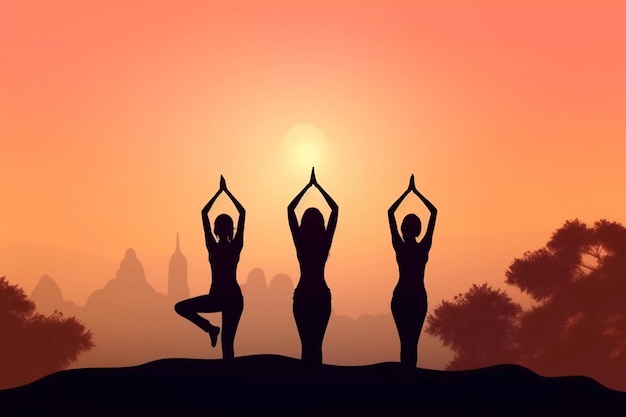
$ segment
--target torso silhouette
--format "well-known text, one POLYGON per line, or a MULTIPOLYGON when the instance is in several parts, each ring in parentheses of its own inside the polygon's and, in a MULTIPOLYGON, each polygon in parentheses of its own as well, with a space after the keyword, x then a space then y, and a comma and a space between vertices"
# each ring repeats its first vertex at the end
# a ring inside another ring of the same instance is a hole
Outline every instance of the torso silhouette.
POLYGON ((210 248, 209 255, 209 260, 212 272, 212 280, 210 289, 210 293, 218 294, 223 297, 227 297, 233 295, 237 296, 241 295, 241 290, 236 279, 236 271, 238 262, 240 257, 241 249, 236 243, 224 242, 219 241, 210 248))
POLYGON ((425 291, 424 278, 426 264, 428 260, 428 250, 420 243, 413 241, 403 242, 396 245, 395 250, 397 263, 399 270, 399 279, 395 289, 400 293, 412 294, 415 290, 425 291))
POLYGON ((324 271, 329 252, 329 245, 323 238, 315 239, 303 236, 296 246, 297 255, 300 266, 300 279, 295 290, 318 291, 323 290, 328 292, 329 289, 325 281, 324 271))

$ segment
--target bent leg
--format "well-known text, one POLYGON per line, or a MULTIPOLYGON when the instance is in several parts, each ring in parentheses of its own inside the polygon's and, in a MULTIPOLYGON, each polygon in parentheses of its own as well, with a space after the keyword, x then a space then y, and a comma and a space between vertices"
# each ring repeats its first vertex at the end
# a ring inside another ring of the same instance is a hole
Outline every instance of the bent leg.
POLYGON ((193 323, 204 331, 207 332, 214 332, 216 328, 219 330, 218 326, 213 326, 210 321, 199 315, 198 313, 210 313, 220 311, 221 307, 214 296, 208 294, 181 301, 175 305, 175 311, 180 315, 193 323))

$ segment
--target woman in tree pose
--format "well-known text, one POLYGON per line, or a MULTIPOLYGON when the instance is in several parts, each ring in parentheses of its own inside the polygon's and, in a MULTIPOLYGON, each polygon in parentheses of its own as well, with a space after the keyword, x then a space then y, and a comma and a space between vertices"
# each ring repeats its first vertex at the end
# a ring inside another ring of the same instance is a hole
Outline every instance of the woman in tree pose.
POLYGON ((178 302, 175 307, 176 312, 196 325, 209 334, 212 347, 215 347, 220 328, 211 324, 209 320, 202 317, 197 313, 222 312, 222 334, 221 338, 223 359, 234 359, 234 338, 243 309, 243 296, 236 279, 236 271, 243 244, 243 239, 245 219, 245 210, 238 200, 231 194, 226 185, 225 179, 221 176, 219 189, 202 210, 202 218, 207 250, 212 272, 212 280, 209 294, 196 297, 178 302), (208 213, 221 192, 225 193, 234 204, 239 214, 236 234, 233 237, 233 219, 226 214, 220 214, 215 220, 214 230, 217 240, 212 233, 208 213))
POLYGON ((300 266, 300 279, 294 291, 293 302, 293 312, 302 346, 301 360, 310 365, 317 365, 322 363, 322 343, 331 312, 331 293, 325 281, 324 271, 336 226, 338 215, 338 206, 330 196, 316 181, 314 168, 311 173, 310 181, 296 196, 288 207, 288 219, 300 266), (316 208, 311 207, 306 209, 299 225, 294 210, 309 187, 316 187, 320 192, 330 207, 331 211, 327 227, 325 227, 322 213, 316 208))
POLYGON ((438 210, 416 188, 412 174, 408 188, 392 205, 388 211, 388 215, 393 247, 395 251, 399 270, 399 279, 393 293, 391 308, 400 339, 400 361, 403 366, 410 368, 415 368, 417 363, 417 344, 427 312, 427 296, 424 284, 424 275, 432 240, 438 210), (416 240, 421 231, 421 220, 414 214, 407 214, 403 220, 401 226, 402 238, 398 232, 395 216, 395 212, 403 200, 410 192, 414 192, 431 212, 426 232, 420 243, 416 240))

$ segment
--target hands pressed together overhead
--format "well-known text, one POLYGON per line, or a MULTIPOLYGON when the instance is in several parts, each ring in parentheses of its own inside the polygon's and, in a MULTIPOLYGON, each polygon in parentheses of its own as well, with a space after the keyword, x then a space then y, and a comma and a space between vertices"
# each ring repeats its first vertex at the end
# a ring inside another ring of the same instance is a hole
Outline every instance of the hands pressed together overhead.
POLYGON ((319 187, 319 185, 317 182, 315 174, 314 168, 313 166, 311 173, 311 175, 310 180, 308 185, 310 186, 314 186, 319 187))

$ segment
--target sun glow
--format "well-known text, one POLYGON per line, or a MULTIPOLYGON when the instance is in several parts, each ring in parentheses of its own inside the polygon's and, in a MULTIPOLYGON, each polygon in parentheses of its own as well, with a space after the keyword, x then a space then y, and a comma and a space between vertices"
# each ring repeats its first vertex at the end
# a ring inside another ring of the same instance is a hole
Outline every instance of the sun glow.
POLYGON ((324 162, 326 150, 326 139, 324 133, 318 128, 309 124, 298 124, 291 127, 287 132, 285 136, 285 156, 291 165, 299 169, 304 168, 308 169, 312 166, 319 166, 324 162))

